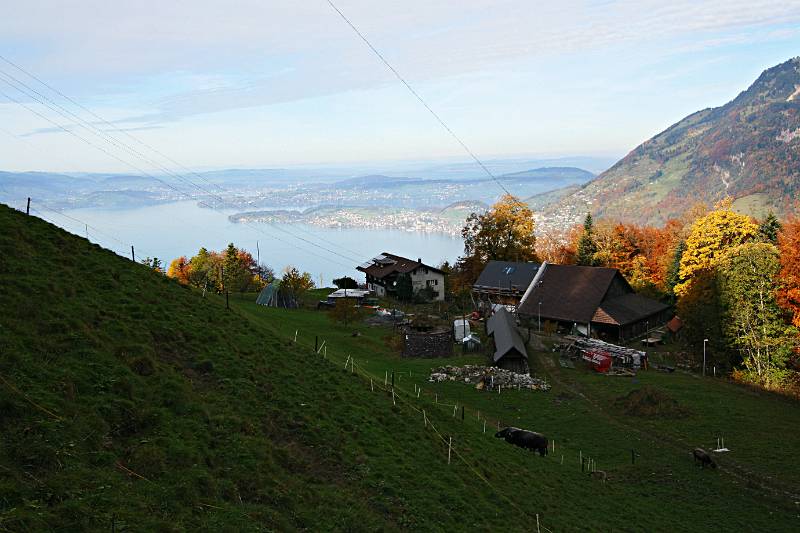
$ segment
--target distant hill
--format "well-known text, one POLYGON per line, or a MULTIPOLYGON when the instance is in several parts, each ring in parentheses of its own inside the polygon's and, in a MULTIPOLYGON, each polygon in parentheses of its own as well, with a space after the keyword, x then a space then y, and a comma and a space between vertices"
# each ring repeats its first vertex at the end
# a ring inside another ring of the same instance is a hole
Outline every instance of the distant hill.
POLYGON ((574 182, 586 182, 594 178, 595 174, 583 169, 574 167, 543 167, 523 171, 504 174, 499 177, 504 180, 535 179, 562 180, 574 182))
POLYGON ((424 181, 418 178, 398 177, 393 177, 382 175, 367 175, 351 178, 336 182, 334 186, 345 188, 385 188, 406 185, 411 183, 424 181))
POLYGON ((644 143, 580 190, 568 196, 548 210, 578 222, 588 210, 600 216, 645 223, 660 223, 679 214, 699 200, 712 204, 728 195, 734 198, 736 208, 758 216, 770 209, 782 214, 791 211, 800 194, 800 58, 795 58, 767 70, 746 90, 724 106, 702 110, 690 115, 644 143))

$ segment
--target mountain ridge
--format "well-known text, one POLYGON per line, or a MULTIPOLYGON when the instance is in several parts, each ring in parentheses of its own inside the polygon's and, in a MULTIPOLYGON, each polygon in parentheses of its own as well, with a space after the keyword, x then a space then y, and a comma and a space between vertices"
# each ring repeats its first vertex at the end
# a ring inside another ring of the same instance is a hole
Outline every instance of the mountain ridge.
POLYGON ((785 214, 796 210, 795 199, 800 193, 800 58, 793 58, 763 72, 750 86, 724 105, 696 111, 639 145, 623 158, 582 188, 545 210, 545 214, 567 213, 572 222, 578 222, 587 212, 628 222, 658 224, 678 215, 698 200, 711 205, 728 195, 735 200, 734 207, 759 217, 767 211, 785 214))

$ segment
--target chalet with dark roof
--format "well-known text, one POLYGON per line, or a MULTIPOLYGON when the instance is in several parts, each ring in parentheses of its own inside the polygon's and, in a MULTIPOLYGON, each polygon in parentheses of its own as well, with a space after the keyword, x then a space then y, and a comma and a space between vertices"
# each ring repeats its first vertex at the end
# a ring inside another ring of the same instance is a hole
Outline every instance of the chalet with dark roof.
POLYGON ((523 296, 517 311, 520 318, 535 327, 546 321, 556 322, 563 327, 571 328, 576 326, 588 334, 621 341, 641 335, 650 329, 664 325, 671 317, 670 306, 636 293, 617 269, 569 265, 557 265, 544 262, 523 296))
POLYGON ((385 252, 357 267, 358 271, 365 272, 367 288, 380 297, 387 296, 396 296, 397 283, 399 276, 407 274, 410 278, 413 292, 416 293, 429 287, 434 300, 444 301, 444 289, 445 273, 439 269, 423 263, 421 258, 416 261, 393 254, 385 252))
POLYGON ((489 303, 497 303, 505 305, 517 305, 534 278, 540 266, 538 263, 524 262, 497 261, 491 260, 485 267, 474 284, 472 289, 476 300, 489 303))

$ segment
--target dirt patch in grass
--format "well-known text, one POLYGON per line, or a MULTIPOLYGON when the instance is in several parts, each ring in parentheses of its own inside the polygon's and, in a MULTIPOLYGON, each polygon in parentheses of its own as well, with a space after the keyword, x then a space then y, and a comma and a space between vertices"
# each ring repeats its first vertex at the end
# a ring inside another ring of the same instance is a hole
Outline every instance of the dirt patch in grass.
POLYGON ((648 417, 675 418, 690 415, 691 411, 678 403, 679 402, 662 391, 648 386, 633 390, 626 395, 620 397, 615 400, 615 406, 629 416, 648 417))

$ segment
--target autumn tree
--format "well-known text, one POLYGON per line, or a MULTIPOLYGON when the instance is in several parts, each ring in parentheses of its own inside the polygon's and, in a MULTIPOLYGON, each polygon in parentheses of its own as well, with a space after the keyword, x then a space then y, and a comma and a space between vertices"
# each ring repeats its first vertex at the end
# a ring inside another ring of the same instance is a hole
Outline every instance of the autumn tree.
POLYGON ((535 247, 536 239, 534 232, 535 224, 532 212, 528 205, 512 195, 506 194, 484 214, 472 213, 467 219, 465 227, 461 230, 465 245, 465 256, 476 258, 483 265, 490 260, 531 262, 537 259, 535 247))
POLYGON ((180 284, 186 285, 190 284, 191 272, 191 267, 190 263, 185 256, 181 256, 181 257, 174 259, 169 266, 166 274, 168 277, 176 279, 180 284))
POLYGON ((700 346, 707 337, 711 345, 713 355, 725 353, 727 347, 724 341, 723 326, 720 316, 720 298, 716 281, 716 268, 719 261, 730 250, 742 244, 754 240, 757 234, 757 226, 749 217, 732 212, 729 203, 697 219, 692 225, 679 263, 679 281, 674 288, 674 292, 678 299, 678 313, 684 321, 687 340, 693 345, 700 346))
POLYGON ((715 210, 695 221, 686 240, 685 249, 681 257, 679 272, 680 281, 675 287, 675 293, 680 297, 688 293, 695 278, 705 271, 713 271, 717 261, 727 250, 755 239, 758 232, 758 227, 750 217, 733 212, 728 205, 724 205, 719 209, 715 210))
POLYGON ((255 290, 263 287, 263 282, 255 273, 257 265, 251 254, 244 250, 240 250, 230 243, 225 251, 222 263, 222 272, 224 277, 223 281, 225 288, 230 291, 245 292, 249 290, 255 290))
POLYGON ((770 389, 779 389, 786 385, 788 374, 786 363, 791 353, 793 329, 784 322, 775 294, 775 280, 781 267, 778 248, 769 243, 747 243, 729 250, 719 262, 717 270, 717 283, 721 306, 724 333, 728 347, 734 349, 741 355, 745 370, 744 375, 748 380, 770 389))
POLYGON ((221 289, 221 262, 222 258, 217 254, 209 251, 205 248, 201 247, 197 254, 189 260, 190 268, 188 279, 191 285, 196 287, 205 289, 209 287, 213 287, 221 289))
POLYGON ((578 241, 576 248, 576 264, 586 266, 597 266, 597 261, 595 255, 597 252, 597 246, 594 239, 594 235, 593 220, 591 214, 588 212, 583 225, 583 231, 578 241))
POLYGON ((334 307, 330 310, 329 314, 332 320, 347 325, 350 323, 359 321, 363 316, 363 312, 361 307, 355 305, 354 300, 347 298, 337 298, 334 307))
POLYGON ((140 263, 146 266, 154 271, 159 273, 163 273, 163 267, 162 263, 160 259, 156 257, 151 258, 147 257, 139 261, 140 263))
POLYGON ((287 290, 297 301, 307 291, 315 287, 311 274, 307 272, 301 273, 296 267, 288 266, 284 269, 284 273, 281 280, 281 288, 287 290))
POLYGON ((800 329, 800 218, 791 218, 783 227, 779 233, 778 242, 780 253, 780 269, 778 277, 779 281, 777 293, 779 303, 791 316, 792 323, 800 329))

